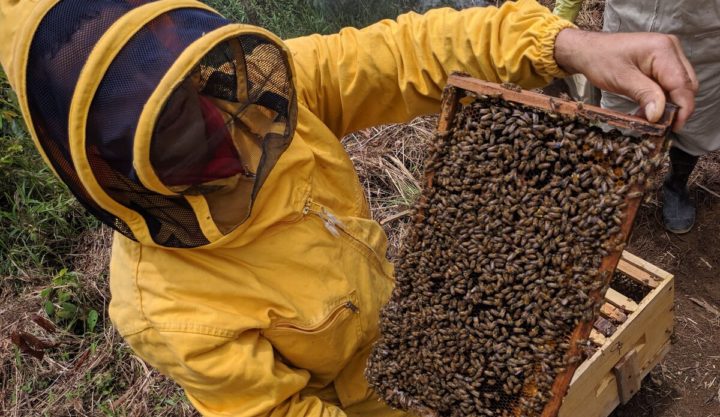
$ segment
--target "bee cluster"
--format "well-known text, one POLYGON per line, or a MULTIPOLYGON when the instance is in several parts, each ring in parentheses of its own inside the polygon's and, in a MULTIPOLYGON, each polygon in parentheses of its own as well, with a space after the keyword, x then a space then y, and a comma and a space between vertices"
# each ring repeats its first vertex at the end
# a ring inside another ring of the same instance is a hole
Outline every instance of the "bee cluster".
POLYGON ((571 334, 580 323, 595 321, 603 298, 590 296, 607 291, 608 275, 598 271, 605 256, 624 247, 622 230, 628 199, 641 197, 635 185, 645 186, 650 173, 661 162, 651 141, 597 128, 585 119, 548 113, 490 96, 467 95, 448 132, 437 136, 425 168, 432 180, 414 209, 415 222, 400 253, 394 294, 381 313, 381 336, 369 359, 366 374, 371 386, 390 406, 432 416, 539 416, 552 395, 552 386, 559 374, 582 359, 569 355, 571 334))

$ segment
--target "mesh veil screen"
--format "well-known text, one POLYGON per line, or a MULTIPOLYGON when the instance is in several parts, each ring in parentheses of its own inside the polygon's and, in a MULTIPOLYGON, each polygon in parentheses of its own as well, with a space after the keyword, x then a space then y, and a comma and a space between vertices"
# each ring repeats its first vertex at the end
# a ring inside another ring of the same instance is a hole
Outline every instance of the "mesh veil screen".
POLYGON ((133 8, 149 1, 93 0, 66 0, 60 2, 49 11, 40 24, 30 48, 27 72, 27 87, 28 101, 33 123, 38 139, 58 174, 85 208, 102 221, 133 239, 132 233, 123 222, 94 203, 82 185, 72 165, 68 141, 68 113, 72 97, 81 69, 95 44, 109 27, 119 18, 133 8))
POLYGON ((263 159, 258 167, 257 178, 253 192, 253 197, 257 192, 282 152, 286 149, 290 142, 292 135, 290 131, 295 127, 295 95, 292 81, 286 74, 286 68, 277 64, 286 61, 283 52, 275 45, 269 44, 258 37, 247 36, 240 39, 246 60, 248 83, 249 100, 274 111, 278 113, 278 118, 287 120, 287 126, 283 135, 271 134, 266 137, 263 143, 263 159))
POLYGON ((223 233, 228 233, 245 220, 249 214, 254 197, 291 139, 295 121, 295 97, 288 63, 282 48, 262 36, 247 34, 223 41, 207 53, 170 97, 157 121, 151 145, 151 164, 161 181, 176 192, 193 195, 202 194, 206 197, 214 222, 223 233), (236 181, 222 181, 233 177, 236 181))
POLYGON ((153 20, 131 38, 110 66, 96 94, 89 111, 86 148, 91 167, 100 184, 114 200, 139 213, 145 218, 154 241, 162 246, 184 248, 201 246, 209 243, 202 233, 192 209, 183 196, 165 197, 145 188, 138 180, 132 165, 133 140, 137 124, 144 105, 162 78, 178 57, 188 46, 206 33, 230 23, 220 16, 206 11, 193 9, 181 9, 168 13, 153 20))
POLYGON ((290 107, 287 102, 292 96, 292 86, 287 77, 285 67, 276 64, 285 60, 283 53, 276 45, 269 44, 266 40, 256 36, 243 36, 240 40, 246 59, 246 71, 248 78, 249 101, 262 105, 279 113, 281 117, 291 118, 287 111, 290 107))
MULTIPOLYGON (((185 49, 204 35, 230 23, 219 15, 200 9, 185 8, 173 10, 152 20, 130 38, 114 58, 103 77, 93 98, 87 115, 86 154, 95 178, 111 199, 144 217, 153 241, 161 246, 184 248, 201 246, 209 243, 200 227, 194 211, 184 196, 164 196, 146 188, 140 181, 133 165, 133 143, 138 121, 146 103, 162 79, 185 49)), ((201 87, 196 90, 206 126, 209 120, 226 132, 239 127, 248 131, 256 143, 251 147, 252 163, 241 166, 239 162, 225 164, 229 169, 217 171, 217 164, 208 167, 221 180, 225 172, 244 174, 244 182, 229 193, 211 193, 206 196, 217 224, 224 233, 241 223, 247 216, 257 191, 291 139, 295 121, 295 97, 286 57, 282 47, 259 35, 243 35, 220 44, 203 58, 198 73, 189 74, 188 79, 201 75, 201 87), (235 104, 223 109, 230 117, 207 117, 207 112, 219 112, 212 106, 219 101, 235 104), (225 204, 227 195, 240 202, 218 214, 225 204), (263 122, 255 127, 255 119, 263 122)), ((74 167, 70 151, 68 131, 69 110, 80 74, 96 44, 111 26, 132 9, 151 2, 142 0, 63 0, 53 7, 43 19, 31 44, 27 74, 28 102, 38 140, 58 174, 84 206, 99 219, 132 239, 136 238, 123 220, 99 206, 83 186, 74 167)), ((224 153, 241 161, 241 148, 224 153)), ((213 139, 213 135, 201 134, 199 140, 213 139)), ((233 144, 234 136, 225 143, 233 144)))

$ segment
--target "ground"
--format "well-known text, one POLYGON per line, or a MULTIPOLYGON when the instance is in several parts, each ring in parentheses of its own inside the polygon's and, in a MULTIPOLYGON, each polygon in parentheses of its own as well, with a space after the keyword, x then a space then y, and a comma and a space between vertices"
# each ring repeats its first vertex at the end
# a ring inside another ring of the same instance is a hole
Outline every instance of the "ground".
MULTIPOLYGON (((45 277, 15 278, 15 284, 4 280, 0 299, 0 416, 196 416, 178 388, 171 382, 151 370, 131 353, 106 320, 107 287, 106 270, 110 237, 106 229, 88 235, 77 249, 72 263, 78 274, 79 285, 58 282, 56 286, 75 288, 74 299, 102 312, 97 331, 86 333, 82 336, 52 326, 52 333, 38 325, 37 315, 44 317, 43 303, 48 296, 41 293, 48 285, 45 277), (40 359, 22 353, 9 336, 23 332, 33 334, 53 344, 40 359)), ((628 404, 619 408, 613 417, 720 417, 720 318, 693 301, 706 301, 711 309, 720 307, 720 211, 720 153, 703 158, 691 182, 691 190, 698 203, 698 225, 691 233, 681 236, 670 235, 662 229, 659 195, 655 194, 643 205, 639 213, 629 250, 676 275, 676 327, 673 349, 667 358, 644 382, 642 391, 628 404)), ((374 209, 373 216, 383 224, 393 244, 390 256, 394 256, 408 220, 405 214, 418 190, 425 145, 432 137, 434 118, 417 119, 408 125, 382 127, 361 132, 345 139, 345 144, 359 171, 374 209)))
MULTIPOLYGON (((619 408, 613 416, 618 417, 720 417, 720 316, 697 304, 694 300, 707 302, 714 308, 720 307, 720 248, 717 243, 720 233, 720 198, 696 186, 692 192, 698 203, 698 225, 691 233, 681 236, 676 236, 666 232, 661 225, 662 210, 655 199, 644 205, 639 214, 629 250, 676 275, 676 324, 673 348, 667 358, 645 381, 641 392, 628 404, 619 408)), ((716 181, 713 187, 697 183, 709 189, 720 190, 716 181)), ((720 163, 720 157, 716 154, 714 159, 720 163)))

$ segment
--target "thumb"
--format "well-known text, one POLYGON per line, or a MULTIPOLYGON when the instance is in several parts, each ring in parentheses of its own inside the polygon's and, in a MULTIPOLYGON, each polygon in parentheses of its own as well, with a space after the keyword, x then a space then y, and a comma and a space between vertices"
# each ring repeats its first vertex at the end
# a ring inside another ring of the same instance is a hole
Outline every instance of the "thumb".
POLYGON ((626 95, 639 104, 640 108, 644 113, 648 121, 654 123, 660 120, 664 112, 666 101, 665 95, 661 87, 654 81, 640 71, 634 71, 629 82, 624 85, 634 86, 631 90, 625 92, 626 95))

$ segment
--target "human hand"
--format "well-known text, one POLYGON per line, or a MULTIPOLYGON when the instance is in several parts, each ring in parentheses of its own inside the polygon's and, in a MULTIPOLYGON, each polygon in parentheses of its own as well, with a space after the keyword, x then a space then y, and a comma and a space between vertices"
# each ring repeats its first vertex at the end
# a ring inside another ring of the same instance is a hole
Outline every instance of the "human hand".
POLYGON ((569 73, 582 73, 596 86, 602 89, 626 96, 637 102, 650 122, 656 122, 662 117, 666 102, 666 92, 671 102, 680 107, 673 129, 677 131, 684 125, 694 110, 698 83, 694 70, 685 56, 676 36, 653 33, 609 33, 587 32, 575 29, 565 29, 558 34, 555 45, 555 59, 559 66, 569 73))

